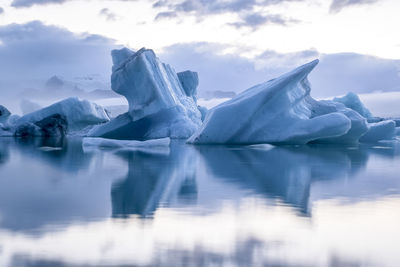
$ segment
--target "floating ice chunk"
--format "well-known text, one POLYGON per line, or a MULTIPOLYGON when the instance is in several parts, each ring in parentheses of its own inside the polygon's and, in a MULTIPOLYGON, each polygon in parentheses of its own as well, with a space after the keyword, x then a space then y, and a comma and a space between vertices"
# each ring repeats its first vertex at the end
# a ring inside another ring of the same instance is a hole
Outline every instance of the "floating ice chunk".
POLYGON ((369 130, 365 135, 360 138, 360 142, 368 143, 372 143, 377 142, 383 140, 391 140, 395 138, 396 134, 396 123, 392 120, 387 120, 382 122, 374 123, 370 123, 369 126, 369 130))
POLYGON ((101 138, 85 137, 82 142, 82 145, 85 152, 90 152, 97 149, 102 148, 111 149, 115 149, 118 151, 125 151, 123 150, 132 151, 138 151, 151 153, 164 154, 169 154, 170 138, 155 139, 143 141, 131 140, 120 140, 101 138))
POLYGON ((351 92, 346 95, 342 97, 334 97, 333 101, 341 103, 345 105, 346 107, 351 109, 357 112, 362 116, 366 118, 372 118, 372 115, 370 111, 366 108, 357 95, 351 92))
POLYGON ((201 125, 201 114, 193 97, 187 95, 175 71, 168 65, 161 62, 156 56, 153 51, 142 48, 137 52, 129 52, 125 49, 112 52, 114 64, 111 80, 112 84, 112 89, 116 92, 126 97, 129 105, 129 111, 119 116, 110 122, 92 129, 88 135, 93 136, 120 139, 150 139, 167 137, 178 138, 187 138, 195 132, 201 125))
POLYGON ((278 144, 303 144, 313 141, 321 140, 325 141, 340 142, 341 136, 346 142, 356 140, 367 130, 365 118, 339 104, 332 102, 318 102, 310 96, 310 87, 307 76, 318 63, 318 59, 296 69, 282 76, 251 88, 238 95, 232 99, 215 107, 208 112, 203 125, 194 135, 189 138, 188 142, 198 144, 216 143, 245 144, 267 143, 278 144))
POLYGON ((86 100, 81 100, 77 98, 73 97, 61 101, 39 110, 28 114, 23 116, 16 121, 16 127, 28 123, 34 123, 42 120, 53 115, 58 114, 66 118, 68 125, 68 130, 78 130, 88 126, 108 122, 109 118, 105 110, 100 106, 94 103, 92 103, 86 100))

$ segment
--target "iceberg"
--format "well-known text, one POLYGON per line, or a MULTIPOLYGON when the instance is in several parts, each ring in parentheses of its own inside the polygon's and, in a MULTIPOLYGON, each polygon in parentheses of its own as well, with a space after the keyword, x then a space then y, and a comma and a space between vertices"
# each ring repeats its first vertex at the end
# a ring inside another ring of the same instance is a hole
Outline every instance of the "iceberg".
POLYGON ((120 115, 108 123, 94 127, 88 134, 88 136, 109 138, 116 139, 137 139, 141 140, 167 137, 176 138, 187 138, 193 134, 201 125, 201 114, 197 107, 196 101, 194 97, 196 84, 195 80, 198 75, 191 72, 181 75, 181 80, 172 68, 168 65, 163 63, 158 59, 153 51, 143 48, 136 52, 123 48, 122 50, 112 50, 113 66, 113 70, 111 78, 112 90, 122 95, 127 99, 129 106, 128 112, 120 115))
POLYGON ((369 126, 369 131, 364 135, 360 138, 360 142, 367 143, 374 143, 383 140, 391 140, 395 138, 396 134, 396 123, 392 120, 387 120, 375 123, 370 123, 369 126))
POLYGON ((56 115, 61 116, 66 120, 68 127, 68 131, 78 131, 86 127, 107 122, 110 120, 108 116, 106 111, 100 106, 94 103, 74 97, 71 97, 34 112, 27 114, 16 120, 14 127, 17 128, 23 125, 36 124, 46 119, 56 115))
POLYGON ((23 137, 37 136, 44 137, 59 137, 67 135, 68 125, 67 120, 65 116, 59 114, 55 114, 41 120, 37 122, 31 123, 33 122, 27 122, 20 125, 16 128, 14 132, 14 136, 23 137))
POLYGON ((0 106, 0 123, 2 123, 6 121, 11 114, 11 112, 5 107, 1 105, 0 106))
POLYGON ((0 137, 8 137, 13 136, 13 134, 10 130, 10 129, 5 126, 4 124, 0 123, 0 137))
POLYGON ((208 112, 203 125, 195 134, 188 139, 188 143, 199 144, 255 144, 259 143, 282 144, 305 144, 311 142, 356 142, 368 129, 366 119, 354 111, 346 107, 342 104, 331 101, 317 101, 310 96, 310 85, 307 78, 308 74, 315 68, 319 61, 315 60, 277 78, 250 88, 230 100, 215 107, 208 112))
POLYGON ((349 93, 342 97, 335 97, 332 101, 337 102, 344 104, 346 107, 351 109, 359 113, 363 117, 368 119, 373 117, 371 113, 364 105, 361 101, 359 97, 355 93, 349 92, 349 93))

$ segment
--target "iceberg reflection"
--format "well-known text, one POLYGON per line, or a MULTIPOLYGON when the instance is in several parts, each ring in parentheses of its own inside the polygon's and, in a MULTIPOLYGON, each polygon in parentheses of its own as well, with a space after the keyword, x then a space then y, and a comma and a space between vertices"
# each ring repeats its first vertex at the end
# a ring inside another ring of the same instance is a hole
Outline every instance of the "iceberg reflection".
POLYGON ((145 217, 152 215, 159 205, 164 204, 168 204, 173 199, 178 197, 185 198, 193 198, 197 190, 195 180, 196 163, 195 158, 196 155, 191 147, 186 147, 182 144, 173 144, 170 154, 166 155, 154 153, 155 154, 140 152, 118 152, 117 155, 124 159, 127 164, 129 169, 126 177, 113 183, 111 191, 112 201, 112 211, 113 217, 128 217, 135 214, 145 217))
POLYGON ((144 151, 97 150, 83 152, 79 139, 53 143, 62 150, 43 150, 52 144, 37 140, 26 142, 10 139, 0 139, 0 155, 4 155, 0 165, 0 266, 38 266, 55 265, 98 266, 141 265, 174 266, 193 265, 197 266, 220 265, 247 266, 251 265, 304 266, 380 265, 389 266, 400 259, 396 246, 381 246, 389 242, 395 244, 399 238, 400 182, 398 178, 399 145, 395 143, 383 143, 378 146, 342 147, 322 145, 276 147, 268 146, 229 147, 221 146, 193 146, 173 141, 168 153, 144 151))

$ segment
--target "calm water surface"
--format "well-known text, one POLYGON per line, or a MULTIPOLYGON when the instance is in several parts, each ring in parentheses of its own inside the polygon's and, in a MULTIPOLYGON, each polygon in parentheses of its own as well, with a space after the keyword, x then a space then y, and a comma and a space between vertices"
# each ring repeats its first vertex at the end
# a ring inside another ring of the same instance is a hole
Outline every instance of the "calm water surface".
POLYGON ((142 151, 83 149, 80 139, 56 140, 18 140, 2 138, 0 142, 0 266, 245 266, 400 266, 400 145, 395 143, 373 146, 348 147, 322 146, 276 147, 268 146, 236 147, 186 145, 182 142, 173 142, 170 148, 142 151))

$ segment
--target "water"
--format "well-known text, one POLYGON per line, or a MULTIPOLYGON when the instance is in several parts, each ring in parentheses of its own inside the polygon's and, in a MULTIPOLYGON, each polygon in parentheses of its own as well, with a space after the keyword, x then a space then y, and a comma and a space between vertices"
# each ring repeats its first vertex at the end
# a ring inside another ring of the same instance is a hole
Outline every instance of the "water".
POLYGON ((395 143, 372 146, 349 147, 323 146, 274 147, 270 146, 236 147, 186 145, 182 142, 173 142, 170 148, 146 151, 82 150, 81 139, 55 140, 18 140, 2 138, 0 142, 0 266, 228 266, 398 266, 400 259, 400 145, 395 143))

